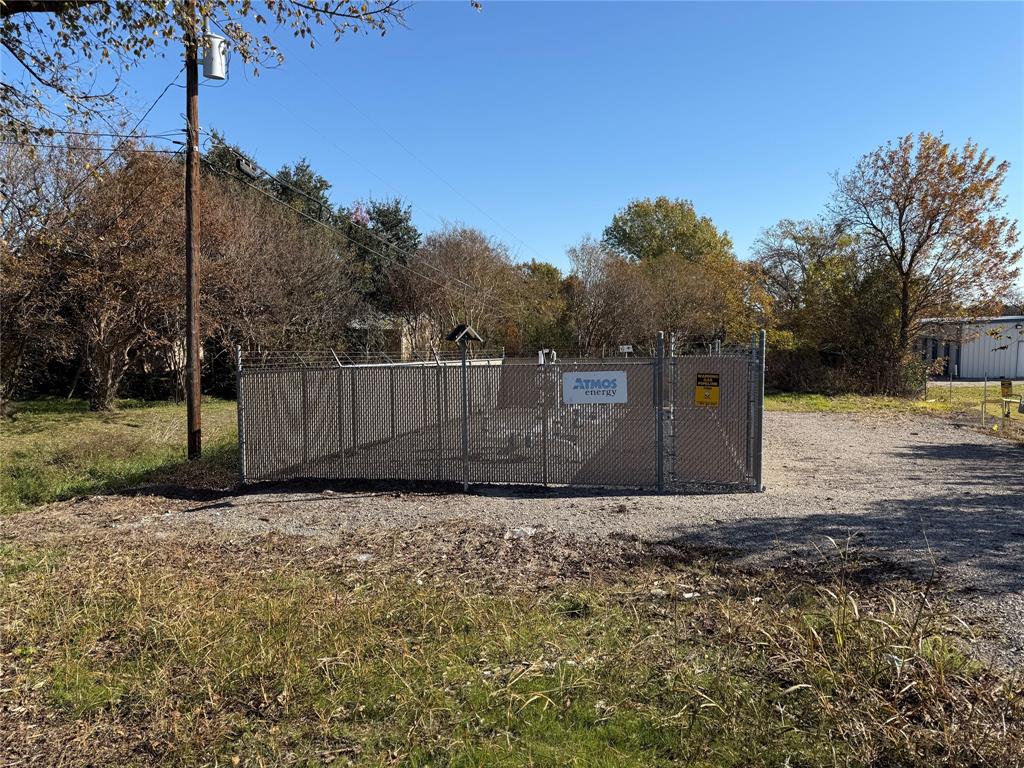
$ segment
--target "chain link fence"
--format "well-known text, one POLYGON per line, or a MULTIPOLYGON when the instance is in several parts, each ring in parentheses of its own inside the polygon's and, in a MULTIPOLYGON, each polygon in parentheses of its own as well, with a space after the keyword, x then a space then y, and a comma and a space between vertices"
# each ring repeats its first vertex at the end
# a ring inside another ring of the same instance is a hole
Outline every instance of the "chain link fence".
POLYGON ((685 491, 719 487, 761 489, 761 414, 763 407, 763 343, 747 348, 677 356, 662 353, 652 358, 553 360, 510 359, 484 351, 462 359, 451 356, 401 362, 358 361, 328 352, 238 354, 240 470, 243 484, 301 479, 403 480, 432 482, 624 487, 685 491))

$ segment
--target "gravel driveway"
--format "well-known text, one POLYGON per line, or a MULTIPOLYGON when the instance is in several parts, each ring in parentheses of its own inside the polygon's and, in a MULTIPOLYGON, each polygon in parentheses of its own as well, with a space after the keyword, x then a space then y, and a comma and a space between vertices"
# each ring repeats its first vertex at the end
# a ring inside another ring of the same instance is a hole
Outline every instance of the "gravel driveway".
POLYGON ((684 539, 733 550, 742 559, 763 559, 804 553, 829 545, 826 535, 840 540, 855 535, 857 544, 922 573, 931 571, 933 558, 942 571, 982 591, 1021 591, 1024 587, 1024 448, 930 417, 884 417, 841 414, 768 413, 765 425, 765 493, 677 496, 614 492, 535 491, 530 489, 480 488, 470 494, 271 489, 183 506, 151 523, 170 526, 199 519, 242 534, 270 530, 328 540, 350 529, 408 527, 459 517, 514 528, 541 527, 600 537, 626 532, 650 540, 684 539))
MULTIPOLYGON (((858 549, 892 562, 918 578, 930 575, 934 567, 965 613, 983 612, 1009 636, 1009 653, 1024 657, 1024 450, 1017 445, 932 417, 770 413, 766 415, 765 494, 673 496, 486 488, 469 495, 419 492, 261 489, 202 502, 156 498, 135 513, 106 525, 144 530, 156 536, 211 529, 230 539, 275 532, 306 537, 324 545, 343 539, 351 529, 380 530, 427 526, 444 535, 439 522, 456 519, 506 527, 513 536, 529 536, 533 528, 597 537, 626 533, 651 541, 683 542, 725 548, 740 562, 779 562, 810 557, 831 547, 827 536, 844 543, 849 537, 858 549)), ((68 512, 63 524, 57 509, 45 525, 66 529, 96 517, 83 511, 68 512)))

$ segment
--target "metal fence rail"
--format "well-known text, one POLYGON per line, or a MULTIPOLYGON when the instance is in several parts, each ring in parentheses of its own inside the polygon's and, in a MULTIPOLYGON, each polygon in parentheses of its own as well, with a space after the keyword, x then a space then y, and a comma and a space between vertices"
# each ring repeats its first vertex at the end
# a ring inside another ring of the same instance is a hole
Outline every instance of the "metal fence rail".
POLYGON ((744 350, 696 355, 666 356, 661 345, 655 358, 590 359, 537 362, 477 354, 466 362, 440 358, 399 363, 362 358, 357 361, 330 352, 238 354, 240 470, 243 483, 304 479, 354 479, 631 487, 662 490, 714 485, 759 490, 763 396, 763 343, 744 350), (570 386, 615 385, 585 394, 606 398, 579 403, 570 386), (699 401, 713 391, 714 405, 699 401))

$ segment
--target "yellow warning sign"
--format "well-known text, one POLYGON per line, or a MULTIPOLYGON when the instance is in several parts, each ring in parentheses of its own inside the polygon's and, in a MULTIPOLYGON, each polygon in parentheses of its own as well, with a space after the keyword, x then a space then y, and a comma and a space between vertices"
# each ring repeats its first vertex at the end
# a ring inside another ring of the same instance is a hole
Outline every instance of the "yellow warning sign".
POLYGON ((694 402, 696 406, 718 407, 720 400, 720 374, 714 373, 698 373, 696 379, 695 398, 694 402))
POLYGON ((1000 382, 1001 397, 1008 398, 1013 396, 1013 384, 1012 380, 1002 379, 1000 382))

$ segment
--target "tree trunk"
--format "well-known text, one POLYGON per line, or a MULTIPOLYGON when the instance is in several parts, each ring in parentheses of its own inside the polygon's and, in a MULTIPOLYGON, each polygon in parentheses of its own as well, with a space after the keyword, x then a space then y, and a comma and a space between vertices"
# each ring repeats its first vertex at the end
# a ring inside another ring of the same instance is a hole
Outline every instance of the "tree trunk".
POLYGON ((909 349, 911 333, 910 300, 910 274, 901 275, 900 315, 897 344, 892 353, 889 370, 887 372, 886 394, 901 396, 906 395, 908 385, 905 367, 909 349))
POLYGON ((66 400, 71 400, 78 385, 81 379, 81 377, 86 367, 87 358, 84 354, 77 367, 70 387, 67 395, 66 400))
MULTIPOLYGON (((5 349, 0 356, 0 419, 5 418, 10 414, 10 401, 16 393, 24 358, 25 344, 22 338, 14 349, 5 349)), ((10 330, 5 333, 10 334, 10 330)))
POLYGON ((901 292, 900 317, 898 344, 900 357, 907 352, 910 338, 910 289, 909 274, 902 277, 901 292))
POLYGON ((125 370, 127 366, 127 355, 109 351, 102 351, 88 360, 92 383, 89 400, 89 408, 93 411, 111 411, 115 409, 119 387, 125 370))
POLYGON ((115 409, 116 395, 116 391, 114 387, 108 370, 105 374, 98 374, 94 373, 93 383, 89 398, 89 409, 92 411, 112 411, 115 409))

